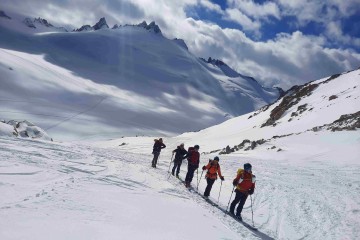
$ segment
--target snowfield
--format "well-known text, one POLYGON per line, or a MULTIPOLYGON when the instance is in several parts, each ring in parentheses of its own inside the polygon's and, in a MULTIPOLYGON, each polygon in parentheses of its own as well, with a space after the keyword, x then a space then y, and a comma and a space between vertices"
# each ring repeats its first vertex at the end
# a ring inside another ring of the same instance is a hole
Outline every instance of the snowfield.
POLYGON ((95 31, 71 32, 63 32, 35 21, 37 28, 30 28, 25 25, 21 16, 8 14, 12 19, 0 18, 0 101, 4 103, 0 105, 0 113, 8 118, 19 119, 27 119, 49 130, 48 133, 56 139, 67 140, 96 139, 123 136, 150 135, 176 135, 186 131, 194 131, 220 123, 229 118, 253 111, 278 99, 279 91, 275 88, 264 88, 253 79, 240 75, 226 65, 219 66, 212 62, 206 62, 191 53, 177 40, 171 40, 142 26, 122 26, 116 29, 102 29, 95 31))
MULTIPOLYGON (((161 153, 157 169, 150 168, 152 139, 133 138, 131 144, 118 147, 98 147, 86 144, 41 142, 9 138, 0 138, 1 155, 0 180, 0 187, 4 197, 0 201, 0 239, 7 239, 162 239, 357 239, 360 235, 360 215, 359 146, 360 140, 358 132, 327 132, 325 133, 309 133, 279 139, 271 144, 262 145, 257 151, 220 156, 220 162, 225 180, 221 189, 220 205, 226 208, 232 189, 232 180, 236 174, 236 170, 246 162, 250 162, 257 177, 257 184, 253 199, 254 221, 259 230, 254 232, 249 230, 207 203, 199 196, 188 191, 175 177, 167 175, 172 151, 179 142, 174 138, 164 139, 168 147, 161 153), (282 147, 284 151, 267 150, 274 144, 282 147)), ((243 211, 243 219, 251 224, 251 202, 249 198, 243 211)), ((217 203, 220 181, 216 181, 210 196, 217 203)), ((216 155, 201 155, 201 165, 205 165, 209 159, 216 155)), ((201 178, 199 188, 200 193, 204 192, 206 180, 201 178)), ((186 161, 184 161, 180 175, 184 180, 186 172, 186 161)), ((197 186, 195 176, 192 186, 197 186)))

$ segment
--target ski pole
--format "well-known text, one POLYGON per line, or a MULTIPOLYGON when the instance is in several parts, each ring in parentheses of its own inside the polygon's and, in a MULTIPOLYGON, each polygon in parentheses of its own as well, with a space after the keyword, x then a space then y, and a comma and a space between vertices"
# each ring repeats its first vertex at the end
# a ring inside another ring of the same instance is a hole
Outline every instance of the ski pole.
POLYGON ((226 213, 228 210, 228 206, 229 208, 230 203, 233 193, 235 190, 236 185, 235 187, 234 185, 234 187, 231 194, 228 204, 226 209, 226 213))
POLYGON ((219 190, 218 200, 218 204, 219 204, 219 200, 222 187, 222 182, 221 180, 220 192, 219 190))
POLYGON ((253 213, 253 206, 252 208, 253 202, 251 194, 250 196, 251 201, 251 205, 252 219, 252 223, 254 227, 253 213))
POLYGON ((174 154, 173 152, 169 166, 168 173, 170 173, 170 170, 172 161, 174 154))
POLYGON ((198 190, 199 182, 200 182, 204 171, 204 169, 201 174, 200 179, 198 179, 197 188, 197 192, 198 190))

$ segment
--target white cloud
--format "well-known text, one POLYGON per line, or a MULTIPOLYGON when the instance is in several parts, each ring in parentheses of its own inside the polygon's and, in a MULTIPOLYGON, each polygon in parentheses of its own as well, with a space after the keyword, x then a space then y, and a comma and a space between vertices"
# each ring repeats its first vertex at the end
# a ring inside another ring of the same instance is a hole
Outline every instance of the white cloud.
POLYGON ((226 14, 224 18, 224 19, 233 21, 239 24, 243 27, 244 30, 259 31, 261 25, 259 21, 254 21, 237 9, 226 9, 226 14))
POLYGON ((266 19, 271 16, 276 18, 279 19, 281 18, 280 13, 280 11, 276 3, 272 2, 266 2, 262 4, 255 3, 254 1, 250 0, 227 0, 227 2, 229 6, 229 8, 235 8, 240 10, 246 14, 246 15, 256 19, 266 19))
MULTIPOLYGON (((101 17, 106 16, 109 25, 117 23, 137 23, 143 20, 150 21, 155 20, 166 37, 171 38, 177 37, 185 40, 191 52, 197 56, 206 58, 210 56, 221 59, 241 73, 246 75, 253 76, 263 84, 269 86, 276 84, 285 88, 339 72, 345 71, 359 67, 360 54, 350 49, 334 49, 328 47, 327 40, 331 35, 341 37, 340 25, 335 21, 328 26, 328 33, 320 36, 309 36, 299 32, 278 34, 276 38, 268 41, 258 41, 251 39, 243 32, 236 29, 222 28, 214 23, 197 20, 187 17, 186 10, 190 7, 201 5, 212 11, 217 11, 221 10, 218 5, 196 0, 174 1, 162 0, 156 1, 142 0, 124 1, 106 0, 89 2, 84 0, 72 1, 57 0, 49 1, 34 0, 30 1, 11 0, 3 0, 1 5, 34 16, 40 16, 45 17, 52 22, 67 24, 73 23, 75 27, 79 27, 83 24, 93 24, 101 17)), ((281 13, 277 15, 276 11, 265 13, 256 12, 257 19, 266 16, 283 16, 283 14, 304 14, 298 17, 308 21, 320 17, 316 14, 319 10, 318 6, 313 5, 314 1, 294 0, 277 0, 281 13)), ((223 14, 230 14, 245 27, 253 31, 259 31, 261 24, 256 18, 251 19, 238 9, 227 9, 223 14)), ((337 5, 341 14, 347 11, 353 12, 349 8, 354 5, 335 0, 331 0, 332 3, 337 5)), ((349 36, 351 44, 359 46, 359 42, 349 36)), ((331 17, 334 13, 329 13, 325 16, 331 17)), ((349 0, 350 3, 355 1, 349 0)))
POLYGON ((198 3, 204 7, 212 11, 214 11, 220 14, 223 14, 223 11, 219 5, 215 4, 208 0, 198 0, 198 3))

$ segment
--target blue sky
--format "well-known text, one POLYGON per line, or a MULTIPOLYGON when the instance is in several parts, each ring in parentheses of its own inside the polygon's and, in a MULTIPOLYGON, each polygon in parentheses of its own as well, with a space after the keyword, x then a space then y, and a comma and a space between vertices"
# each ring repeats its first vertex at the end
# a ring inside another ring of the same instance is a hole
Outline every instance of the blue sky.
MULTIPOLYGON (((267 19, 261 22, 261 26, 258 32, 243 27, 241 23, 224 18, 224 13, 220 13, 217 11, 210 10, 206 7, 202 5, 197 5, 189 7, 186 12, 188 16, 198 20, 209 21, 215 23, 224 28, 238 29, 246 33, 249 38, 260 41, 266 41, 270 39, 274 39, 278 33, 291 33, 296 31, 300 31, 305 34, 318 36, 325 35, 327 30, 326 22, 335 21, 339 22, 343 35, 347 35, 354 38, 360 38, 360 10, 359 6, 356 6, 354 11, 348 15, 339 14, 340 11, 336 4, 326 4, 325 1, 320 1, 319 5, 324 5, 319 8, 319 15, 313 16, 313 19, 309 18, 305 23, 299 24, 296 14, 284 14, 280 19, 273 16, 269 15, 267 19), (328 14, 329 8, 336 13, 336 15, 324 22, 319 20, 328 14)), ((360 45, 347 42, 341 42, 337 41, 328 33, 327 40, 328 38, 327 46, 341 48, 352 48, 359 52, 360 50, 360 45)), ((229 3, 230 1, 212 0, 211 3, 218 5, 223 12, 232 7, 229 3)), ((270 2, 276 3, 276 1, 257 0, 251 1, 240 1, 237 2, 252 2, 256 5, 260 6, 270 2)), ((251 19, 256 19, 250 14, 245 14, 251 19)), ((281 12, 283 10, 280 4, 278 5, 281 12)))
POLYGON ((170 39, 175 38, 182 38, 188 46, 190 52, 199 57, 206 58, 210 57, 222 60, 235 70, 244 75, 252 76, 265 86, 279 86, 286 89, 294 85, 329 76, 333 74, 355 69, 360 67, 360 5, 359 0, 275 0, 271 1, 263 0, 163 0, 75 0, 2 0, 1 10, 17 12, 30 17, 41 17, 58 26, 65 26, 71 29, 80 27, 85 24, 94 25, 101 17, 105 17, 109 25, 120 24, 136 24, 144 20, 148 22, 155 21, 161 29, 164 36, 170 39))

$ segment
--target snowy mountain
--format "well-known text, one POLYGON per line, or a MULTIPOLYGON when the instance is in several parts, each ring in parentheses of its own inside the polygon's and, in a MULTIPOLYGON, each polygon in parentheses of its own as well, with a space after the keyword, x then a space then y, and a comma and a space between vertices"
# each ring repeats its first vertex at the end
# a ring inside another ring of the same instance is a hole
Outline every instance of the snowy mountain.
MULTIPOLYGON (((257 235, 239 226, 234 228, 243 234, 241 238, 284 239, 356 239, 360 237, 359 219, 360 200, 359 196, 360 184, 358 178, 360 170, 360 69, 349 72, 335 75, 292 88, 279 100, 256 111, 229 120, 221 124, 196 132, 188 132, 172 138, 163 138, 168 148, 162 152, 162 169, 166 171, 170 162, 172 150, 182 142, 187 147, 199 144, 201 153, 200 166, 205 165, 209 158, 220 157, 221 170, 225 178, 221 192, 220 205, 226 208, 231 195, 232 180, 236 175, 237 169, 242 167, 244 163, 249 162, 253 165, 253 172, 257 179, 255 193, 252 197, 252 202, 248 199, 243 214, 244 221, 251 222, 251 203, 253 204, 254 221, 262 234, 257 235)), ((148 164, 150 164, 152 145, 152 138, 133 137, 118 139, 95 144, 99 146, 149 157, 148 164)), ((217 180, 211 193, 212 199, 216 201, 221 188, 217 180)), ((200 178, 199 192, 203 193, 207 182, 200 178)), ((221 220, 223 215, 212 208, 208 210, 221 220)), ((186 175, 186 162, 182 168, 181 178, 186 175)), ((224 225, 235 226, 225 220, 224 225)))
POLYGON ((64 32, 42 18, 24 20, 24 16, 5 12, 10 18, 0 18, 0 77, 2 86, 0 95, 6 103, 0 106, 0 110, 7 118, 28 119, 42 127, 48 129, 49 133, 57 139, 74 139, 107 138, 117 136, 152 135, 157 134, 166 135, 177 134, 191 130, 198 130, 221 122, 232 117, 253 111, 276 100, 279 96, 279 89, 264 88, 253 79, 237 73, 227 66, 204 61, 190 53, 182 40, 169 40, 162 35, 159 27, 155 22, 132 25, 117 26, 110 29, 104 17, 93 26, 85 25, 73 32, 64 32))
POLYGON ((11 120, 7 122, 4 120, 0 122, 0 136, 15 137, 26 138, 40 140, 49 140, 53 141, 51 137, 42 129, 34 124, 30 122, 25 120, 23 121, 19 121, 11 120))

